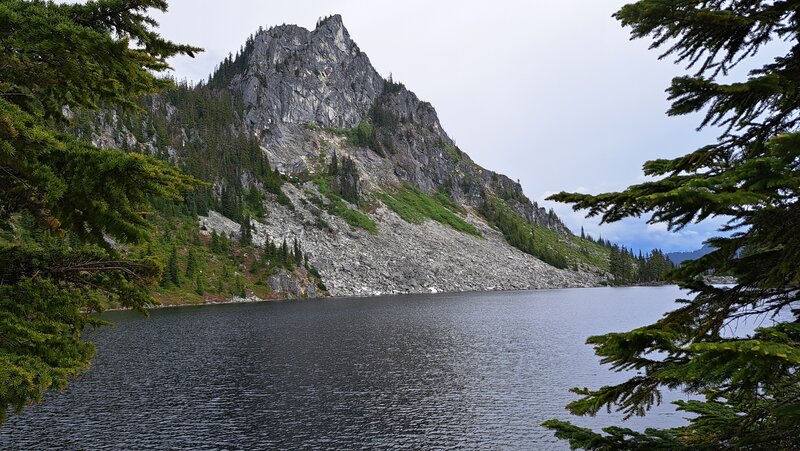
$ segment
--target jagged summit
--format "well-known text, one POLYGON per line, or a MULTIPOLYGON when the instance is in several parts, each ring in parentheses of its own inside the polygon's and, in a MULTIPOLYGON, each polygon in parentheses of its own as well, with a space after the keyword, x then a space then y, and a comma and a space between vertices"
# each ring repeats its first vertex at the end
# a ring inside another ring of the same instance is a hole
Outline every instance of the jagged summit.
POLYGON ((339 15, 334 15, 320 21, 313 31, 294 25, 283 25, 262 31, 255 35, 242 55, 244 71, 231 77, 230 88, 242 95, 246 114, 246 125, 258 133, 274 129, 276 124, 295 124, 314 123, 321 126, 345 129, 353 127, 360 122, 383 89, 384 80, 372 66, 368 58, 352 40, 339 15))
POLYGON ((334 14, 322 18, 316 23, 315 31, 318 31, 322 29, 327 29, 335 33, 343 32, 349 39, 349 35, 346 29, 341 14, 334 14))
POLYGON ((283 25, 260 31, 249 40, 244 51, 231 66, 238 69, 227 77, 226 87, 243 101, 244 128, 259 137, 271 160, 283 173, 301 173, 315 170, 309 164, 319 152, 320 138, 303 127, 311 125, 327 129, 349 130, 361 124, 369 125, 373 155, 359 155, 356 162, 364 181, 362 189, 372 189, 387 185, 407 183, 429 193, 444 191, 457 202, 478 208, 485 203, 487 195, 497 195, 509 203, 510 207, 529 221, 549 226, 565 234, 569 233, 559 219, 528 200, 519 184, 500 174, 481 168, 459 149, 443 129, 433 105, 421 100, 402 84, 383 79, 350 36, 339 14, 321 19, 313 31, 294 25, 283 25))

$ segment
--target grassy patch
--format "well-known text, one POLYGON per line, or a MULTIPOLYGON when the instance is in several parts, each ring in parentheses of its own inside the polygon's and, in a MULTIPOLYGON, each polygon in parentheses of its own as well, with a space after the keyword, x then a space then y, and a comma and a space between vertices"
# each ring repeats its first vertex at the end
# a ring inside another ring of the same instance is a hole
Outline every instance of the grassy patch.
POLYGON ((593 266, 607 270, 609 265, 608 261, 609 251, 605 248, 595 243, 572 236, 566 237, 547 227, 532 224, 511 209, 502 199, 496 198, 487 201, 481 212, 487 220, 499 229, 508 243, 522 251, 532 255, 553 266, 560 268, 575 267, 581 264, 593 266))
POLYGON ((462 160, 463 156, 462 152, 455 147, 453 146, 447 146, 445 149, 449 156, 457 162, 462 160))
POLYGON ((374 127, 369 122, 362 122, 351 129, 346 130, 331 128, 326 128, 325 131, 347 138, 347 143, 353 146, 370 148, 374 150, 377 146, 376 136, 374 127))
POLYGON ((421 223, 427 219, 431 219, 451 227, 458 231, 480 237, 480 232, 473 226, 456 214, 461 209, 442 193, 438 193, 434 197, 408 185, 404 186, 394 190, 390 193, 381 192, 375 194, 379 199, 403 219, 408 222, 417 224, 421 223))
POLYGON ((573 267, 577 264, 591 265, 605 270, 609 270, 609 250, 602 246, 587 240, 583 240, 575 236, 564 237, 555 231, 545 226, 531 225, 535 239, 539 247, 543 247, 564 257, 568 265, 573 267))
POLYGON ((331 128, 324 128, 326 132, 345 137, 349 146, 368 148, 374 151, 380 155, 385 156, 381 145, 378 140, 375 128, 369 121, 364 121, 351 129, 346 130, 331 128))
POLYGON ((329 213, 340 217, 346 221, 349 225, 366 230, 373 234, 378 234, 377 224, 363 212, 349 208, 341 197, 332 191, 330 187, 330 181, 328 177, 319 176, 313 180, 321 194, 328 198, 330 202, 326 207, 320 203, 318 206, 326 209, 329 213))

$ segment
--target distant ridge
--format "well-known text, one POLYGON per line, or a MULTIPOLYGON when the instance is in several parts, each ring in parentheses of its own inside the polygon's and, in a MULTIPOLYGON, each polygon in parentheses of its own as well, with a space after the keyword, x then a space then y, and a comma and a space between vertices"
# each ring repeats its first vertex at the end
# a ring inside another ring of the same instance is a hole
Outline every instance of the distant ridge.
POLYGON ((666 254, 667 258, 671 261, 678 267, 683 261, 696 259, 708 254, 712 252, 715 249, 707 245, 705 245, 700 249, 692 251, 676 252, 666 254))

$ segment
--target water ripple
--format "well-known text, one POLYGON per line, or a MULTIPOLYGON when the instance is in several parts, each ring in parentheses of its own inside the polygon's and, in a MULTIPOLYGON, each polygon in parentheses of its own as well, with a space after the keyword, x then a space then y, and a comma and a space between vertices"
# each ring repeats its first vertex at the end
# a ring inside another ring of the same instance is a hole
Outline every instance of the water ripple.
MULTIPOLYGON (((218 306, 155 310, 150 320, 129 312, 116 312, 105 315, 118 326, 88 333, 99 349, 92 369, 62 393, 47 395, 46 402, 10 419, 0 431, 0 449, 195 449, 210 450, 282 448, 303 449, 568 449, 538 424, 547 418, 569 418, 563 406, 573 398, 567 391, 572 386, 599 386, 623 379, 599 366, 591 348, 583 344, 587 335, 632 328, 657 319, 680 293, 672 287, 657 287, 417 296, 218 306)), ((681 417, 668 407, 655 410, 647 419, 629 422, 628 427, 680 425, 681 417)), ((573 420, 583 426, 597 427, 620 421, 617 415, 602 415, 596 418, 573 420)))

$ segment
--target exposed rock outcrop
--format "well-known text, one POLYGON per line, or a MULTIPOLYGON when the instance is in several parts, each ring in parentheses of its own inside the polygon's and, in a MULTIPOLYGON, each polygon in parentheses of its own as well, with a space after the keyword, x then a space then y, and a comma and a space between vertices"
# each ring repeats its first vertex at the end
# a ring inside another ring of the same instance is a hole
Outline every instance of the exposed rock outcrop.
POLYGON ((312 123, 327 127, 345 129, 357 126, 383 89, 384 81, 371 65, 368 58, 351 39, 338 14, 324 20, 312 31, 293 25, 275 27, 257 34, 245 53, 247 60, 246 71, 234 76, 230 84, 231 89, 240 93, 244 101, 246 126, 260 133, 281 135, 282 125, 312 123))

